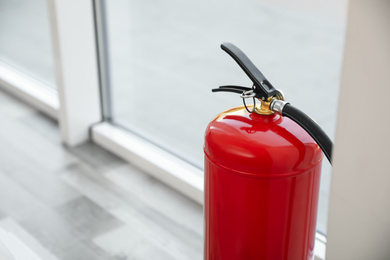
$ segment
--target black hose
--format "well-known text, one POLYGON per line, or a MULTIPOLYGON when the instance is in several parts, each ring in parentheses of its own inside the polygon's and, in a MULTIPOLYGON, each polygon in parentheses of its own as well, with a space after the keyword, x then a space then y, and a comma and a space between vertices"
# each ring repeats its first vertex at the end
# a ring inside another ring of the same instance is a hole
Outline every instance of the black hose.
POLYGON ((322 150, 330 163, 331 163, 332 149, 333 144, 331 140, 327 135, 315 121, 307 115, 298 109, 288 103, 283 107, 282 115, 287 117, 294 121, 298 124, 315 140, 322 150))

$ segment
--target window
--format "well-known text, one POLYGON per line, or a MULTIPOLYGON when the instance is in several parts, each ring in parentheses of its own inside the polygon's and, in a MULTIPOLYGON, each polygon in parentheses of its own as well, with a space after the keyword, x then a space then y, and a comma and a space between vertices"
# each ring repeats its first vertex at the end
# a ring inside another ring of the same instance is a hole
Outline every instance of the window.
POLYGON ((11 67, 41 81, 52 89, 56 89, 55 78, 54 61, 52 47, 52 41, 50 32, 49 13, 46 0, 22 0, 18 1, 10 0, 0 0, 0 65, 11 67))
MULTIPOLYGON (((324 9, 313 9, 311 14, 301 10, 291 10, 262 2, 248 0, 242 1, 153 1, 114 0, 116 1, 103 1, 102 15, 105 21, 105 31, 104 40, 105 54, 102 74, 107 75, 103 95, 105 102, 105 119, 142 137, 196 166, 202 169, 203 161, 203 135, 208 122, 219 113, 231 107, 241 105, 241 100, 236 95, 222 94, 212 94, 210 89, 227 84, 251 86, 251 82, 231 58, 218 47, 224 41, 232 42, 241 48, 260 69, 276 88, 282 89, 291 103, 309 113, 333 139, 334 135, 337 107, 337 97, 341 67, 344 32, 343 18, 333 19, 331 11, 324 18, 324 9)), ((326 233, 326 222, 331 166, 324 160, 323 173, 318 220, 318 228, 322 233, 326 233)), ((330 10, 335 4, 329 3, 330 10)))

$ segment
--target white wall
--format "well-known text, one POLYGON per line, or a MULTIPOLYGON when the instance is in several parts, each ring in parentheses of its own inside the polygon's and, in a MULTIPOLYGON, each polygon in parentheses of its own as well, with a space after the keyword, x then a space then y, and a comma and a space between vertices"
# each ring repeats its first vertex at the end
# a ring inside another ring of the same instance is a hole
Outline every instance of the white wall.
POLYGON ((390 94, 390 0, 351 0, 349 4, 349 12, 342 80, 341 85, 334 155, 328 229, 327 260, 354 259, 390 259, 390 106, 389 102, 390 94))

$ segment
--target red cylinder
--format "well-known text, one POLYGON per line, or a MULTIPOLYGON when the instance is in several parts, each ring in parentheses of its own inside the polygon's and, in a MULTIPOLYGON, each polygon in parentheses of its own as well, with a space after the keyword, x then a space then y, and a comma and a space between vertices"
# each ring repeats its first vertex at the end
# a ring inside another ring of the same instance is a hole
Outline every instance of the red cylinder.
POLYGON ((277 259, 306 260, 312 259, 314 247, 320 176, 321 172, 322 151, 309 134, 294 122, 277 114, 269 115, 249 114, 244 107, 238 107, 224 112, 216 117, 208 126, 205 137, 205 254, 204 260, 279 260, 277 259))

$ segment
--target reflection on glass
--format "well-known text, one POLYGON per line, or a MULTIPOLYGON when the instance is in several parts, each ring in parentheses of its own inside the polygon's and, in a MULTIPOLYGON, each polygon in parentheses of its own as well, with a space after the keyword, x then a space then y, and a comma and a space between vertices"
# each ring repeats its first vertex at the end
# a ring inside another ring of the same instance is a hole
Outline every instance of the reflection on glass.
POLYGON ((0 61, 42 81, 52 88, 56 88, 55 83, 55 77, 54 62, 52 48, 52 43, 50 31, 49 14, 46 0, 0 0, 0 61))
MULTIPOLYGON (((237 64, 218 46, 225 41, 232 42, 243 50, 262 71, 275 87, 283 90, 290 102, 315 118, 330 136, 334 136, 338 90, 343 47, 344 27, 343 19, 333 19, 297 10, 290 10, 281 6, 273 6, 269 3, 247 0, 181 1, 175 0, 153 1, 116 0, 106 2, 107 32, 110 76, 111 116, 113 122, 134 132, 201 168, 203 164, 203 135, 208 122, 219 113, 233 106, 241 105, 241 100, 236 94, 212 94, 210 89, 220 85, 231 84, 251 86, 251 82, 237 64)), ((325 233, 330 173, 330 166, 324 161, 323 177, 319 215, 319 229, 325 233)))

